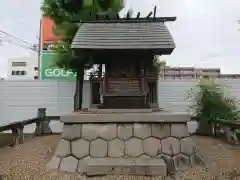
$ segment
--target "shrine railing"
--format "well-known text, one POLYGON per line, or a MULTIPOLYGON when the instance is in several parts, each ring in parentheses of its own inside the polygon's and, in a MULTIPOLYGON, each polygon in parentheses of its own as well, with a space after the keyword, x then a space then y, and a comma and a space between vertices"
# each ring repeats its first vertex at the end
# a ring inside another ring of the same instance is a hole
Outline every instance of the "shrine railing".
MULTIPOLYGON (((92 105, 96 105, 100 104, 101 100, 100 99, 101 97, 100 92, 102 79, 92 79, 91 82, 91 103, 92 105)), ((148 82, 149 92, 149 97, 146 99, 148 99, 150 104, 156 104, 158 103, 157 98, 157 81, 155 80, 151 80, 151 78, 148 82)))
POLYGON ((120 78, 116 79, 112 78, 109 78, 108 81, 108 85, 107 87, 109 92, 113 92, 126 89, 139 90, 141 89, 141 87, 139 79, 135 78, 120 78))
POLYGON ((36 123, 36 126, 33 136, 40 136, 50 134, 52 134, 52 131, 49 125, 50 121, 55 120, 57 120, 57 122, 60 118, 60 116, 46 116, 46 108, 39 108, 37 112, 37 116, 33 118, 21 121, 14 122, 4 125, 0 125, 0 133, 6 134, 2 132, 8 131, 10 130, 12 135, 11 139, 10 146, 13 146, 17 144, 22 144, 24 140, 24 135, 23 131, 25 126, 36 123))
POLYGON ((218 136, 222 134, 224 135, 224 139, 228 142, 226 143, 235 144, 239 145, 240 143, 239 139, 240 131, 240 120, 233 121, 227 120, 217 120, 213 122, 213 132, 214 136, 218 136))

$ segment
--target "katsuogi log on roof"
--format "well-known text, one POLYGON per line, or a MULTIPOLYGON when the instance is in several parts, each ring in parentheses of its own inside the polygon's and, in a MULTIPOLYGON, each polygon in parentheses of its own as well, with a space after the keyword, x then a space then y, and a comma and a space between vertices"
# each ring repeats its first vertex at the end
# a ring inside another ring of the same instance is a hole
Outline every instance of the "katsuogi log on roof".
MULTIPOLYGON (((165 19, 163 18, 154 18, 149 20, 145 19, 115 20, 116 21, 110 20, 103 21, 87 22, 83 23, 77 32, 73 40, 71 47, 72 49, 93 50, 147 50, 162 54, 171 54, 175 47, 174 41, 169 31, 164 23, 165 19)), ((173 18, 171 21, 175 19, 173 18)))

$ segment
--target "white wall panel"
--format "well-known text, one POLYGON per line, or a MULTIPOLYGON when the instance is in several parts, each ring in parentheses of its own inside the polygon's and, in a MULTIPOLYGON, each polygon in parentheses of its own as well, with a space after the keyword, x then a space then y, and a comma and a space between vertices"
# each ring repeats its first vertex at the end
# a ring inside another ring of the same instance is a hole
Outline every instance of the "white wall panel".
MULTIPOLYGON (((16 121, 27 119, 36 116, 37 110, 39 107, 47 108, 47 115, 59 115, 72 112, 73 108, 73 97, 75 90, 75 82, 65 81, 42 81, 38 80, 20 81, 14 81, 0 81, 0 125, 16 121)), ((187 92, 192 88, 196 88, 197 82, 196 80, 172 80, 158 80, 158 98, 159 106, 164 109, 176 112, 187 112, 188 107, 190 102, 186 100, 187 92)), ((227 88, 227 93, 239 100, 240 100, 240 79, 228 79, 224 80, 222 79, 218 81, 227 88)), ((83 90, 84 90, 83 99, 83 107, 90 107, 90 82, 85 80, 83 90)), ((50 124, 54 132, 62 132, 62 123, 54 121, 50 124)), ((33 132, 35 125, 30 125, 25 128, 25 132, 33 132)), ((192 125, 191 129, 195 129, 195 125, 192 125)))
MULTIPOLYGON (((197 80, 193 79, 189 80, 159 80, 158 83, 158 98, 159 106, 162 108, 176 112, 188 112, 188 108, 190 104, 189 100, 186 99, 187 95, 187 92, 192 89, 196 88, 197 82, 197 80)), ((238 101, 240 100, 240 79, 220 79, 216 81, 223 86, 227 95, 234 98, 238 101)))
MULTIPOLYGON (((7 81, 0 81, 0 125, 7 124, 11 122, 19 121, 37 116, 37 109, 42 107, 47 109, 47 115, 60 115, 65 113, 69 113, 73 111, 73 97, 75 90, 75 82, 71 81, 51 81, 29 80, 25 80, 18 81, 11 80, 7 81)), ((55 132, 62 132, 62 123, 54 121, 50 124, 54 131, 55 132)), ((87 95, 83 94, 85 104, 89 104, 91 102, 85 102, 91 99, 86 97, 89 96, 90 89, 85 89, 89 87, 89 81, 83 82, 88 85, 84 87, 87 95)), ((34 132, 35 124, 25 127, 25 132, 34 132)))
POLYGON ((194 80, 159 80, 158 83, 158 97, 159 107, 160 107, 166 110, 170 110, 176 112, 186 112, 189 105, 189 101, 186 100, 187 94, 187 93, 191 88, 195 87, 197 82, 194 80))

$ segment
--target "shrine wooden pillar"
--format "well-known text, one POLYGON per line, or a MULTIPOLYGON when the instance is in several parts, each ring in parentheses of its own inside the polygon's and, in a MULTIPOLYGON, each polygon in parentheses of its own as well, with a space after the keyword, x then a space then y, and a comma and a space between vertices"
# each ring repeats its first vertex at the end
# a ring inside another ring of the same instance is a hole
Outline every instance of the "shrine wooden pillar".
POLYGON ((106 95, 108 92, 108 77, 109 73, 108 75, 109 65, 107 64, 105 64, 105 69, 104 82, 104 91, 103 95, 106 95))
POLYGON ((141 80, 140 78, 141 90, 142 95, 145 91, 144 83, 145 85, 144 81, 145 75, 144 69, 144 65, 142 61, 140 67, 141 73, 140 71, 140 76, 141 80))

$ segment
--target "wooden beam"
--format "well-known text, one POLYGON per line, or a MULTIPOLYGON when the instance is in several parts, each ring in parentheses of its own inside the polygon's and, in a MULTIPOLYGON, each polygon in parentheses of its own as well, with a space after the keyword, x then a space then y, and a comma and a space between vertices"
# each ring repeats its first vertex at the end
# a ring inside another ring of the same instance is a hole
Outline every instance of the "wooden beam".
POLYGON ((127 15, 127 19, 128 19, 132 18, 130 16, 130 12, 128 10, 127 15))
POLYGON ((137 19, 135 18, 130 19, 124 18, 117 20, 98 20, 82 21, 71 21, 74 23, 133 23, 150 22, 161 22, 172 21, 176 21, 177 18, 175 17, 158 17, 154 18, 148 18, 150 19, 142 18, 137 19))
POLYGON ((157 7, 155 5, 154 10, 153 17, 156 18, 156 9, 157 7))
POLYGON ((111 19, 110 18, 108 14, 105 16, 106 21, 107 20, 111 19))
POLYGON ((139 11, 136 18, 139 19, 140 17, 140 13, 139 11))
POLYGON ((117 18, 119 21, 120 17, 119 14, 117 12, 117 18))
POLYGON ((149 19, 147 18, 151 18, 150 17, 153 13, 154 12, 150 12, 147 16, 146 18, 149 19))

